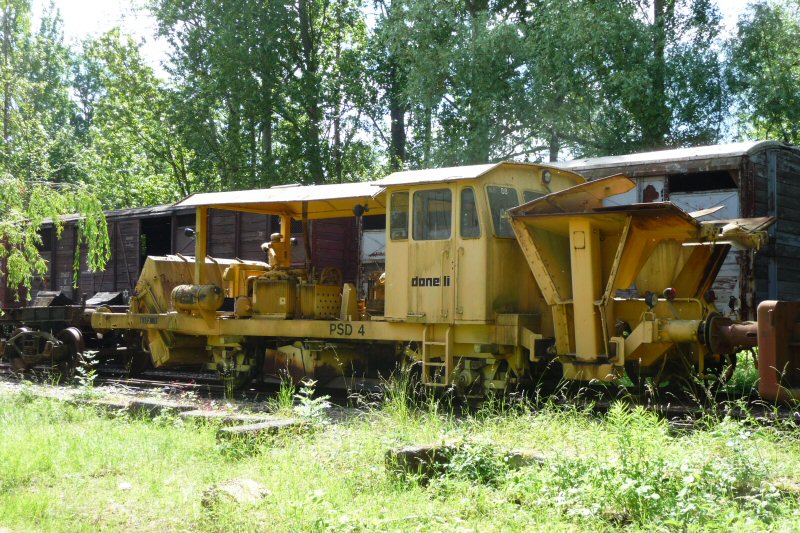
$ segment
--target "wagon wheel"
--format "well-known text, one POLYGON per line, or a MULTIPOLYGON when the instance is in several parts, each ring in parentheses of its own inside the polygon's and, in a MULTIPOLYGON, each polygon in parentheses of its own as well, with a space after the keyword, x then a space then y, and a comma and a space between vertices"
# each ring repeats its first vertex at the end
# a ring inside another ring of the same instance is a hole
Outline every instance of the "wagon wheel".
POLYGON ((58 340, 63 343, 63 356, 58 360, 53 362, 53 369, 57 371, 64 379, 71 378, 74 374, 76 368, 81 362, 85 347, 82 333, 78 328, 70 327, 61 331, 57 336, 58 340))
POLYGON ((30 369, 24 360, 22 356, 22 352, 17 345, 19 335, 28 333, 32 330, 26 327, 19 327, 13 331, 7 340, 4 353, 0 354, 0 356, 8 361, 12 368, 12 372, 24 372, 30 369))
POLYGON ((250 368, 246 370, 237 370, 234 368, 224 369, 219 373, 222 379, 226 394, 231 395, 234 391, 239 390, 249 385, 254 378, 259 374, 264 363, 264 355, 257 350, 247 350, 244 354, 242 363, 250 368))

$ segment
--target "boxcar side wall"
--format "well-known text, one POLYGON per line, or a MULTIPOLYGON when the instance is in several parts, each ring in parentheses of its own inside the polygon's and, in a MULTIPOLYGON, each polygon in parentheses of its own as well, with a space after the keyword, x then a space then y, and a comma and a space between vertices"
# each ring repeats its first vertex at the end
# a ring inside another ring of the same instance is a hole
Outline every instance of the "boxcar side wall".
POLYGON ((800 299, 800 249, 800 156, 794 153, 786 152, 784 157, 778 158, 777 206, 778 221, 776 229, 776 253, 778 260, 778 269, 779 295, 781 299, 790 300, 796 300, 800 299))
POLYGON ((73 271, 76 238, 76 229, 73 223, 66 223, 54 249, 55 256, 52 262, 52 272, 51 281, 53 290, 62 291, 67 295, 74 298, 78 295, 77 291, 73 290, 73 280, 74 276, 73 271))
POLYGON ((754 206, 755 216, 777 216, 777 222, 770 230, 770 241, 767 247, 756 256, 755 268, 756 282, 756 297, 758 301, 771 299, 792 300, 800 299, 800 264, 797 260, 800 255, 800 171, 800 155, 791 150, 771 149, 754 155, 749 159, 755 185, 754 206))

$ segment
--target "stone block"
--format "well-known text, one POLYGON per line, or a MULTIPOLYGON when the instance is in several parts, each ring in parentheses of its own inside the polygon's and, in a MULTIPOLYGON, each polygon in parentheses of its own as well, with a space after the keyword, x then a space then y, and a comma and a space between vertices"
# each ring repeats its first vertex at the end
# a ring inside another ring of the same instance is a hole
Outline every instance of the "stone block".
POLYGON ((260 437, 267 436, 274 436, 282 433, 291 432, 302 432, 308 427, 306 423, 301 420, 295 419, 274 419, 256 423, 225 427, 219 429, 216 437, 220 440, 229 440, 238 439, 253 440, 260 437))
POLYGON ((226 411, 221 411, 195 409, 182 412, 178 415, 185 420, 197 420, 216 421, 223 425, 250 424, 268 421, 269 417, 265 415, 249 414, 233 413, 226 411))

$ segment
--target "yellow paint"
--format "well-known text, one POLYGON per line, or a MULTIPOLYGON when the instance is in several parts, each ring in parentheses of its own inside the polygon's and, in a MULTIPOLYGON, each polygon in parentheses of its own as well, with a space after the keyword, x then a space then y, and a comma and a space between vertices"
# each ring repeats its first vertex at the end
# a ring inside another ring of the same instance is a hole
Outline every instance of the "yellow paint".
POLYGON ((207 280, 205 265, 205 259, 207 255, 207 238, 208 216, 208 208, 199 206, 196 210, 195 250, 195 273, 194 280, 195 284, 200 285, 206 284, 207 280))
POLYGON ((632 181, 621 176, 585 183, 576 174, 535 165, 507 163, 462 173, 448 168, 427 177, 424 170, 399 176, 371 197, 360 196, 296 200, 292 208, 308 219, 341 216, 356 206, 375 205, 378 212, 388 203, 384 315, 362 320, 356 287, 339 283, 334 286, 313 286, 312 270, 291 271, 291 220, 299 216, 283 202, 197 206, 196 261, 178 257, 147 259, 129 314, 95 312, 91 322, 96 329, 135 329, 145 331, 156 366, 202 362, 238 370, 248 369, 250 359, 244 348, 250 338, 291 339, 271 355, 301 366, 332 363, 339 348, 347 347, 347 361, 356 360, 357 346, 387 342, 390 353, 405 353, 423 362, 423 378, 429 385, 458 387, 464 390, 502 388, 530 372, 530 363, 554 358, 562 364, 565 379, 609 380, 618 378, 626 360, 650 369, 681 351, 700 362, 708 354, 697 332, 715 307, 702 299, 730 245, 720 239, 726 237, 737 244, 762 242, 762 236, 752 236, 746 227, 724 228, 700 223, 667 204, 602 210, 603 198, 631 189, 632 181), (207 210, 213 207, 281 215, 281 237, 272 269, 266 263, 206 258, 207 210), (239 312, 200 313, 192 309, 173 310, 168 296, 174 285, 193 283, 220 286, 237 302, 239 312), (650 310, 643 299, 646 290, 659 295, 670 286, 680 297, 671 303, 659 298, 650 310), (519 207, 526 191, 549 196, 519 207), (329 352, 307 348, 316 341, 329 352), (544 171, 550 172, 550 183, 543 180, 544 171))
POLYGON ((574 218, 569 221, 571 264, 578 268, 572 268, 573 303, 575 331, 575 356, 578 361, 595 361, 599 355, 605 353, 598 310, 594 302, 599 300, 602 294, 599 230, 584 218, 574 218))

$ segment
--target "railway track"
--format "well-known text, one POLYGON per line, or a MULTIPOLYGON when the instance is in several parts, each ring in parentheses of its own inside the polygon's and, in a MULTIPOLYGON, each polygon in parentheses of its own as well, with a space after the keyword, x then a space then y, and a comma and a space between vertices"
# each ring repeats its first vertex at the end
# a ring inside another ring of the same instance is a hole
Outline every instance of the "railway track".
MULTIPOLYGON (((730 418, 760 426, 800 425, 800 409, 793 405, 766 402, 754 394, 729 396, 722 392, 699 400, 697 394, 681 394, 669 392, 660 396, 631 394, 631 389, 594 388, 584 387, 577 391, 563 391, 557 394, 546 393, 545 397, 552 398, 555 403, 565 409, 577 409, 599 415, 605 414, 616 402, 621 401, 642 407, 664 418, 672 431, 692 431, 711 418, 730 418)), ((200 399, 232 401, 257 404, 275 396, 280 388, 280 381, 275 378, 255 380, 247 386, 230 394, 215 373, 187 370, 146 370, 130 377, 124 367, 112 365, 99 366, 92 380, 93 386, 108 386, 136 394, 180 395, 189 393, 200 399)), ((352 407, 352 393, 377 400, 383 392, 383 383, 376 379, 346 379, 342 378, 318 388, 320 392, 327 394, 336 406, 352 407)), ((9 363, 0 362, 0 375, 43 384, 59 384, 50 369, 36 368, 24 373, 15 372, 9 363)), ((482 405, 463 401, 451 395, 448 399, 457 417, 466 417, 482 405)))
MULTIPOLYGON (((108 364, 98 366, 90 380, 92 386, 107 386, 125 389, 129 392, 155 392, 173 394, 191 393, 199 398, 215 400, 226 399, 249 402, 262 402, 277 393, 281 385, 279 378, 270 377, 254 380, 244 387, 230 392, 216 373, 187 370, 168 370, 152 369, 139 372, 133 376, 122 366, 108 364)), ((336 404, 347 405, 350 392, 355 391, 366 394, 379 393, 382 389, 381 380, 371 378, 351 379, 339 378, 329 382, 319 390, 330 396, 336 404)), ((0 376, 13 379, 26 380, 39 384, 48 384, 59 385, 62 379, 50 369, 43 366, 36 367, 24 372, 18 372, 8 362, 0 362, 0 376)), ((81 378, 73 377, 72 381, 79 383, 81 378)))

